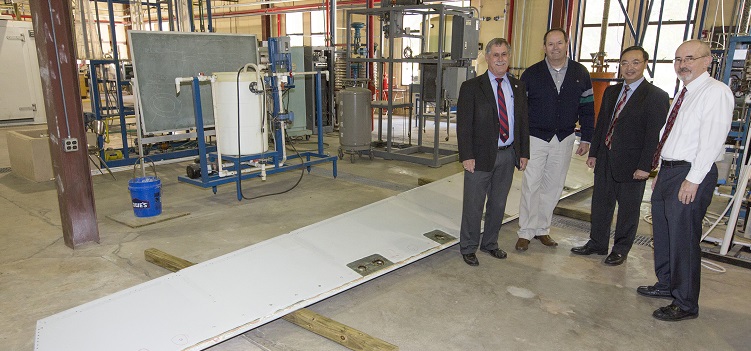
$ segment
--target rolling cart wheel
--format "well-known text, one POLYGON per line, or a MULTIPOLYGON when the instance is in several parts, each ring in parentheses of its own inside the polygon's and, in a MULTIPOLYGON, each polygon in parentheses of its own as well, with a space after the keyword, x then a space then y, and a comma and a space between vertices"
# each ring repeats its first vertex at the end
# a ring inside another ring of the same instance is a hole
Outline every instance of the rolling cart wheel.
POLYGON ((357 158, 356 157, 356 153, 352 153, 351 155, 350 153, 350 161, 351 163, 355 163, 357 158))
POLYGON ((344 157, 344 154, 342 149, 340 147, 338 150, 338 157, 341 161, 344 157))
POLYGON ((372 161, 374 159, 374 155, 373 155, 372 151, 367 152, 369 153, 369 159, 372 161))

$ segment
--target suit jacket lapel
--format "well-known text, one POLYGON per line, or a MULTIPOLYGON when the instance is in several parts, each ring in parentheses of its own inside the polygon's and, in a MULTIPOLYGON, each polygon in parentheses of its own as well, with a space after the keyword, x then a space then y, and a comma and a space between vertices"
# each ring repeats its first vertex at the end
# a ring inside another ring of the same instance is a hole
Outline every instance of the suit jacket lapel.
POLYGON ((651 84, 644 79, 639 85, 628 100, 623 108, 624 111, 626 111, 632 106, 639 103, 647 93, 647 84, 651 84))
POLYGON ((481 90, 490 104, 491 104, 497 108, 497 104, 493 89, 489 79, 489 74, 487 71, 484 75, 484 78, 481 78, 480 83, 481 90))
MULTIPOLYGON (((620 96, 623 89, 623 84, 625 83, 619 83, 614 86, 618 88, 616 90, 618 93, 610 96, 609 99, 611 99, 610 104, 613 107, 608 111, 607 120, 607 126, 609 127, 611 123, 615 113, 620 96)), ((602 120, 602 116, 598 118, 598 120, 602 120)), ((627 103, 626 105, 628 105, 628 101, 627 103)), ((625 105, 624 107, 625 110, 625 105)))

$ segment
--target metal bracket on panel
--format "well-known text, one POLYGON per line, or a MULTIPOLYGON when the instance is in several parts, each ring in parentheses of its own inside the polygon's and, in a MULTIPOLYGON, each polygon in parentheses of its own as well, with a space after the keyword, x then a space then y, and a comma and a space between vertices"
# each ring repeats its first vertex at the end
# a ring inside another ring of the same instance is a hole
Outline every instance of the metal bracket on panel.
POLYGON ((37 111, 36 104, 32 104, 31 106, 25 107, 19 107, 19 111, 37 111))
POLYGON ((24 35, 19 35, 17 36, 6 36, 6 39, 11 40, 18 40, 24 42, 25 42, 25 38, 24 35))
POLYGON ((433 231, 423 234, 426 237, 442 245, 456 240, 458 239, 440 230, 433 230, 433 231))
POLYGON ((366 276, 380 270, 393 265, 393 263, 384 257, 378 254, 374 254, 352 262, 346 265, 350 268, 363 276, 366 276))

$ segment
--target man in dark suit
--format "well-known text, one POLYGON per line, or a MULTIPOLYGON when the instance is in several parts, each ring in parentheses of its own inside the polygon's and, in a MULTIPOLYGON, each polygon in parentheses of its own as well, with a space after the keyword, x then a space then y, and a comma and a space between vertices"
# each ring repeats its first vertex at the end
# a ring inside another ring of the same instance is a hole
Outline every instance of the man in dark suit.
POLYGON ((526 90, 523 83, 507 74, 511 48, 506 39, 496 38, 487 43, 485 57, 488 67, 487 73, 466 81, 461 85, 457 108, 457 128, 459 157, 465 170, 462 218, 460 233, 460 248, 464 261, 471 266, 477 266, 479 262, 475 254, 478 248, 495 258, 502 259, 508 255, 498 246, 498 237, 502 222, 508 193, 512 182, 514 165, 521 170, 525 169, 529 155, 529 138, 526 90), (483 205, 485 205, 485 217, 484 232, 480 232, 483 213, 483 205))
POLYGON ((633 243, 638 226, 640 214, 640 206, 651 167, 652 159, 659 140, 659 132, 665 122, 669 106, 669 97, 666 92, 646 81, 643 74, 649 59, 647 51, 638 46, 631 46, 621 53, 620 71, 625 83, 610 86, 605 90, 586 164, 595 169, 594 187, 592 199, 590 240, 583 246, 571 248, 572 253, 580 255, 607 254, 612 221, 616 204, 618 204, 618 213, 612 250, 603 263, 609 265, 620 265, 625 261, 633 243))

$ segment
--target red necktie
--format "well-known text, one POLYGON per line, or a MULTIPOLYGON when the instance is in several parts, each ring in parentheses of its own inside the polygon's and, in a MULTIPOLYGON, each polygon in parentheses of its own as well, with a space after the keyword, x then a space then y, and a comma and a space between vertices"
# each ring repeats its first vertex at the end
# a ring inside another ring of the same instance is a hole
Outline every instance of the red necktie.
POLYGON ((617 122, 619 115, 622 109, 626 102, 628 93, 630 89, 630 85, 625 85, 623 94, 616 107, 611 123, 606 135, 605 140, 605 144, 608 149, 611 149, 612 140, 612 136, 616 122, 617 122))
POLYGON ((497 83, 498 107, 500 127, 499 131, 500 135, 500 140, 505 143, 509 137, 509 129, 507 111, 506 107, 505 96, 502 89, 502 84, 503 78, 496 78, 497 83))
POLYGON ((674 107, 671 111, 667 120, 665 130, 659 142, 652 161, 652 169, 654 169, 658 166, 661 154, 661 151, 664 145, 675 122, 679 109, 681 106, 684 97, 687 90, 685 86, 675 103, 674 107))

